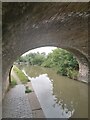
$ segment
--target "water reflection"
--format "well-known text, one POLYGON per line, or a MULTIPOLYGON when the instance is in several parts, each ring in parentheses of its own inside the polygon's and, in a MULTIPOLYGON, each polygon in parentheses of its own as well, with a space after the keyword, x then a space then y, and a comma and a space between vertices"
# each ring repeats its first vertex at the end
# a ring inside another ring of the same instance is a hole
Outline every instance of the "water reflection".
POLYGON ((62 76, 56 74, 54 70, 40 67, 36 66, 22 66, 22 68, 24 71, 29 77, 29 79, 31 79, 32 84, 39 100, 45 114, 47 118, 67 118, 71 117, 80 118, 87 118, 88 116, 88 88, 86 84, 78 82, 74 80, 72 80, 66 77, 62 77, 62 76))
POLYGON ((62 101, 61 100, 61 104, 58 104, 56 103, 57 99, 55 95, 51 95, 53 94, 53 88, 52 84, 53 85, 49 78, 47 74, 41 74, 43 75, 39 75, 39 76, 34 78, 33 76, 31 80, 31 81, 35 91, 39 99, 41 105, 45 114, 48 118, 53 118, 53 117, 57 118, 61 117, 62 118, 67 118, 71 116, 72 112, 73 111, 69 111, 67 107, 66 105, 65 107, 65 103, 64 105, 62 101))

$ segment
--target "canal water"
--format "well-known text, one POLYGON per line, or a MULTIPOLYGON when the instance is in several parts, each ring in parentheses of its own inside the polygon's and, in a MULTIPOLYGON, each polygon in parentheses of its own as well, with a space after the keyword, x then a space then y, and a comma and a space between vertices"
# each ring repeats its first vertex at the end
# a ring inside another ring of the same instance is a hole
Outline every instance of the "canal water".
POLYGON ((53 69, 49 68, 45 68, 37 66, 23 65, 21 68, 26 75, 27 73, 27 75, 31 81, 33 86, 34 90, 35 91, 41 106, 43 110, 46 117, 47 118, 71 118, 69 117, 76 118, 87 118, 88 116, 88 85, 84 83, 79 82, 59 75, 53 69))

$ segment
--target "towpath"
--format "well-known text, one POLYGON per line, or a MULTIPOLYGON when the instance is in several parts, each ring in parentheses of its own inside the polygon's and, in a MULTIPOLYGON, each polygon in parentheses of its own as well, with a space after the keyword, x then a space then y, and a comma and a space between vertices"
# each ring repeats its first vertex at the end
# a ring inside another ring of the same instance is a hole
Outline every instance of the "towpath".
MULTIPOLYGON (((43 111, 38 100, 36 95, 34 91, 28 94, 25 94, 25 85, 21 84, 21 83, 16 73, 13 71, 12 73, 14 78, 17 80, 18 85, 17 85, 13 88, 10 89, 5 96, 4 100, 3 101, 2 116, 4 118, 45 118, 43 111)), ((27 83, 27 84, 33 91, 33 88, 31 84, 31 82, 27 83)))

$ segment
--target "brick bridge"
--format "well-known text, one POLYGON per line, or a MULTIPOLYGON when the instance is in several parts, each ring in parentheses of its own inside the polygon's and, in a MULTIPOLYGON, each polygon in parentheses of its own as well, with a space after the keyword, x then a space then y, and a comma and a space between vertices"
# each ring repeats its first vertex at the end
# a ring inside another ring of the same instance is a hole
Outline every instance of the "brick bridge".
POLYGON ((78 80, 88 82, 89 61, 88 48, 88 18, 89 14, 88 3, 66 3, 32 3, 21 3, 17 2, 19 3, 3 3, 2 7, 3 9, 2 13, 3 15, 3 43, 3 77, 3 95, 5 91, 8 84, 8 82, 7 77, 10 69, 14 61, 20 57, 21 55, 29 50, 40 47, 47 46, 53 46, 62 48, 67 50, 75 55, 79 63, 79 75, 78 80))

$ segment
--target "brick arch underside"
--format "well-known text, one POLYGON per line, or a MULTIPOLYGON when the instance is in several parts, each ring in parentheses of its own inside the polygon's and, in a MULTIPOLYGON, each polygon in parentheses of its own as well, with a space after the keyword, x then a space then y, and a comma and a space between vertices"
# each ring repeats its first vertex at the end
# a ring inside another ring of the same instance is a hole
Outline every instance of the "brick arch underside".
POLYGON ((13 3, 3 3, 3 18, 2 16, 3 22, 3 32, 2 30, 3 36, 3 42, 2 40, 3 48, 3 62, 2 60, 3 68, 2 70, 3 74, 2 76, 3 80, 3 90, 7 84, 6 80, 9 73, 10 68, 15 60, 19 58, 21 55, 29 50, 40 47, 47 46, 53 46, 65 49, 74 54, 76 57, 79 63, 79 80, 83 81, 88 82, 89 59, 88 50, 88 3, 69 3, 65 2, 67 3, 13 3))

